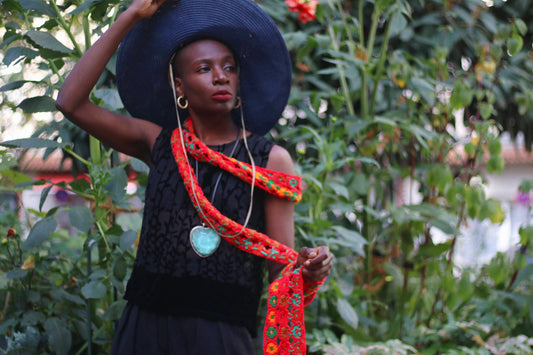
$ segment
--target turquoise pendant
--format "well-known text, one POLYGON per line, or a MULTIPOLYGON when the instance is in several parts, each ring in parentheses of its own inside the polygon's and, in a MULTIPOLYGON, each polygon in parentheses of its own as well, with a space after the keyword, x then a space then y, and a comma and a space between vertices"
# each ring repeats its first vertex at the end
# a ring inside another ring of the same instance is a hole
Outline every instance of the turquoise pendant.
POLYGON ((214 253, 220 243, 220 237, 213 229, 202 226, 197 226, 192 228, 190 232, 190 239, 191 245, 194 251, 201 257, 207 257, 214 253))

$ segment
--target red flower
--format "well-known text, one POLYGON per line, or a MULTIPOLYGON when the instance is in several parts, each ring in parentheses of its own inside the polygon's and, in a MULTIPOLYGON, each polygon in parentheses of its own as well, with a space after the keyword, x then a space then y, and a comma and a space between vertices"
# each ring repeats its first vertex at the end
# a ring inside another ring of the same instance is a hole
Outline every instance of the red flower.
POLYGON ((316 9, 318 2, 315 0, 285 0, 286 4, 288 7, 289 11, 298 13, 298 20, 304 23, 314 20, 316 17, 316 9))
POLYGON ((14 237, 15 233, 15 230, 12 228, 11 227, 8 231, 6 236, 9 238, 12 237, 14 237))

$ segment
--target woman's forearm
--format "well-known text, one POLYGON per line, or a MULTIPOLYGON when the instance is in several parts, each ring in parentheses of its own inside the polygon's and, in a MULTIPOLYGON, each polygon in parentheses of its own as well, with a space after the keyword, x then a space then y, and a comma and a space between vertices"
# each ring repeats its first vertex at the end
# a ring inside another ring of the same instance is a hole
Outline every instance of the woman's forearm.
POLYGON ((109 28, 86 52, 79 60, 67 77, 60 90, 56 102, 56 106, 69 118, 75 120, 75 111, 89 100, 89 95, 111 57, 114 53, 122 40, 135 24, 142 18, 135 10, 130 8, 120 15, 116 21, 109 28))

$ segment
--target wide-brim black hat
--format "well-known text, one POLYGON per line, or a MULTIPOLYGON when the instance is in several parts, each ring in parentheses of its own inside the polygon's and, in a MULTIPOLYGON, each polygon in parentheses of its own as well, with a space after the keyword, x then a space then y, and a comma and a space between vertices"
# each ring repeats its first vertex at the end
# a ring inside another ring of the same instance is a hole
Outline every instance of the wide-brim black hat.
POLYGON ((177 126, 174 100, 168 77, 169 64, 173 54, 184 46, 196 40, 205 39, 213 39, 223 43, 234 53, 240 69, 240 94, 246 129, 257 134, 263 135, 275 125, 288 101, 291 84, 291 64, 287 48, 280 32, 270 17, 256 4, 251 0, 179 0, 165 3, 152 17, 141 21, 131 30, 120 45, 117 61, 117 83, 120 96, 127 110, 132 116, 151 121, 165 127, 173 128, 177 126))

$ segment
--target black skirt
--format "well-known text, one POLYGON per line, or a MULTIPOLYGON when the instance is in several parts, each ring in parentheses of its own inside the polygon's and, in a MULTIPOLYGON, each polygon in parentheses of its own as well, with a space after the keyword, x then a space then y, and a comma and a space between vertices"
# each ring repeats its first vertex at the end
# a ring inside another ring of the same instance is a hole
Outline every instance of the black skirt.
POLYGON ((229 324, 225 322, 204 319, 195 317, 166 315, 159 314, 146 311, 132 304, 128 303, 123 313, 114 338, 111 353, 113 355, 133 355, 137 354, 148 355, 182 355, 251 355, 255 354, 254 346, 249 332, 245 327, 229 324))

